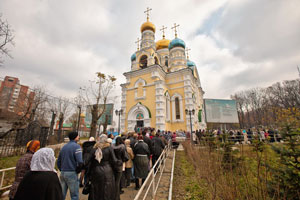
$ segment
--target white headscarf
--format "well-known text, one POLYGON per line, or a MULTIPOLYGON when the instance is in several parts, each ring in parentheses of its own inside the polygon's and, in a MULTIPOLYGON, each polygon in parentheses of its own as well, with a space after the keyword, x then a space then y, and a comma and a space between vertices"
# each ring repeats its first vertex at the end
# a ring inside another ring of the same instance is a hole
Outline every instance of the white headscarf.
POLYGON ((100 135, 99 140, 100 141, 96 143, 95 146, 97 148, 95 152, 95 159, 100 163, 102 159, 103 155, 102 154, 102 149, 105 145, 107 142, 107 136, 105 134, 101 134, 103 135, 100 135))
POLYGON ((56 172, 54 168, 55 164, 55 160, 54 151, 50 148, 40 148, 33 156, 31 162, 31 171, 52 171, 56 172))

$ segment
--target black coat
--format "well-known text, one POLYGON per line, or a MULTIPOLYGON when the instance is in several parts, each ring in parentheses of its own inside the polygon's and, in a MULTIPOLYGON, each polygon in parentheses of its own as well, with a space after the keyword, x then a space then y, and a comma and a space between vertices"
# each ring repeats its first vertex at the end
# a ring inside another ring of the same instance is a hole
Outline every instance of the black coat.
POLYGON ((56 173, 51 171, 29 171, 24 177, 19 186, 15 196, 13 200, 62 200, 63 198, 62 190, 58 177, 56 173))
POLYGON ((153 144, 152 140, 148 137, 147 136, 143 136, 143 141, 148 145, 150 152, 150 154, 153 154, 153 147, 152 149, 153 144))
POLYGON ((136 143, 133 149, 134 154, 136 155, 140 154, 141 155, 148 155, 146 156, 150 157, 150 151, 148 146, 145 142, 141 141, 138 141, 138 143, 136 143))
POLYGON ((115 179, 113 169, 119 164, 117 159, 115 155, 113 150, 111 146, 102 149, 102 159, 100 163, 95 159, 95 153, 96 149, 93 149, 89 155, 90 155, 88 158, 88 162, 91 162, 90 168, 89 168, 88 172, 88 177, 91 182, 91 191, 90 191, 88 199, 91 200, 110 200, 115 199, 116 188, 115 185, 115 179))
POLYGON ((117 162, 121 164, 117 165, 117 166, 116 170, 119 172, 122 172, 123 164, 123 163, 125 160, 125 154, 126 148, 124 144, 120 144, 117 146, 113 146, 113 148, 115 155, 119 162, 117 162))
POLYGON ((153 145, 152 148, 153 152, 152 150, 153 155, 157 156, 161 156, 160 155, 162 152, 165 146, 165 145, 162 140, 161 138, 156 136, 156 138, 155 136, 152 140, 153 145))
POLYGON ((87 169, 87 165, 88 165, 87 161, 90 155, 89 155, 93 150, 93 148, 96 142, 94 141, 87 141, 83 143, 82 146, 83 151, 82 154, 84 165, 84 169, 87 169))
POLYGON ((130 146, 133 150, 135 143, 136 145, 137 141, 135 138, 131 137, 127 138, 130 140, 130 146))

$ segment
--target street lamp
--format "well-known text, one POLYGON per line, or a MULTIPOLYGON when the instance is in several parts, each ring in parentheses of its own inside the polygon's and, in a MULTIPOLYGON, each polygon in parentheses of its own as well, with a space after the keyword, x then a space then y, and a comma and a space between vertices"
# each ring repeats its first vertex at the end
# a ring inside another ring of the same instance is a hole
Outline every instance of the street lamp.
POLYGON ((80 121, 81 109, 81 105, 79 105, 77 106, 79 110, 78 118, 77 131, 79 135, 79 126, 80 128, 79 124, 80 126, 80 121))
POLYGON ((195 114, 195 110, 194 109, 192 110, 185 109, 186 115, 189 115, 190 117, 190 122, 191 136, 191 142, 193 145, 193 138, 192 125, 192 121, 191 116, 195 114))
POLYGON ((118 134, 120 134, 120 115, 122 115, 123 111, 122 109, 118 110, 115 110, 115 114, 118 115, 119 119, 118 128, 118 134))

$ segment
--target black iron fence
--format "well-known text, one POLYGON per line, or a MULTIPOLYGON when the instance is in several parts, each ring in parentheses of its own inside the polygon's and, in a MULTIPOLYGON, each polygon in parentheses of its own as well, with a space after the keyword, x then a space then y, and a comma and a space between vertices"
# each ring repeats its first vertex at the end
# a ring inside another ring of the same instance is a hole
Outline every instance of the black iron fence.
POLYGON ((14 130, 11 131, 2 138, 0 138, 0 157, 2 157, 18 155, 24 154, 26 150, 26 144, 31 140, 39 140, 41 144, 41 147, 45 147, 47 145, 48 137, 49 127, 43 127, 39 122, 35 121, 33 122, 32 122, 25 128, 14 130))

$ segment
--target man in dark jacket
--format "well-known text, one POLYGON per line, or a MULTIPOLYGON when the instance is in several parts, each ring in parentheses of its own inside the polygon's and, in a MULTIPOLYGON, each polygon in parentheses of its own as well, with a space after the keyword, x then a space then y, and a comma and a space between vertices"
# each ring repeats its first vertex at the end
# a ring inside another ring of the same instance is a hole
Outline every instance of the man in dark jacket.
MULTIPOLYGON (((160 137, 159 132, 157 132, 155 137, 152 140, 153 145, 152 148, 152 165, 153 167, 161 154, 165 146, 165 145, 160 137)), ((155 170, 155 172, 157 168, 156 166, 155 170)))
POLYGON ((143 140, 148 146, 150 151, 150 154, 152 154, 152 144, 153 146, 152 140, 148 137, 146 135, 146 131, 144 130, 143 132, 142 130, 143 140))
POLYGON ((64 145, 59 154, 59 156, 57 160, 57 166, 60 171, 61 171, 60 180, 63 192, 64 200, 65 198, 69 187, 70 191, 71 200, 79 200, 79 187, 78 174, 81 170, 81 166, 83 166, 82 153, 81 147, 76 143, 79 141, 79 137, 78 132, 70 132, 68 136, 70 140, 70 142, 65 145, 64 145))

